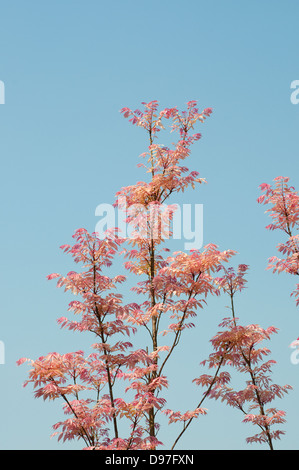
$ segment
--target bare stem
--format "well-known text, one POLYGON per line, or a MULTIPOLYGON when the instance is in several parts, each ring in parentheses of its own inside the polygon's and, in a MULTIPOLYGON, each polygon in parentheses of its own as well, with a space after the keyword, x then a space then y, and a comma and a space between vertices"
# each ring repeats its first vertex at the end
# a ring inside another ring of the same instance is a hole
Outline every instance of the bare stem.
MULTIPOLYGON (((217 376, 224 360, 225 356, 222 356, 220 360, 216 371, 214 375, 213 379, 203 397, 197 406, 199 409, 205 399, 209 394, 217 378, 217 376)), ((179 440, 185 432, 191 423, 193 421, 194 417, 192 417, 185 423, 183 429, 178 436, 175 441, 171 448, 171 450, 173 450, 179 440)))

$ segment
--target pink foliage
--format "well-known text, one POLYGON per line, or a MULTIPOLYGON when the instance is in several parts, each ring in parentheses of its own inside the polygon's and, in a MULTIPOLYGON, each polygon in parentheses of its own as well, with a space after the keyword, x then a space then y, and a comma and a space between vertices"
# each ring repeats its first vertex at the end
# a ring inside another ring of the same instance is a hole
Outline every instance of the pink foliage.
POLYGON ((260 345, 265 341, 269 340, 272 334, 277 333, 278 329, 272 326, 265 329, 255 324, 244 326, 240 325, 235 315, 234 296, 237 291, 243 289, 245 283, 244 274, 249 267, 240 264, 236 274, 233 268, 224 269, 224 276, 218 280, 218 284, 231 298, 232 318, 225 318, 219 326, 223 328, 211 340, 214 352, 201 364, 217 371, 214 375, 205 374, 193 380, 197 384, 207 389, 206 394, 207 398, 220 399, 228 405, 241 411, 244 415, 243 422, 257 425, 262 432, 246 439, 248 443, 258 442, 267 444, 273 450, 273 440, 280 438, 284 431, 272 429, 274 425, 285 423, 285 412, 272 407, 267 408, 269 403, 278 398, 282 398, 292 388, 288 385, 280 386, 272 383, 271 374, 272 367, 276 362, 271 359, 264 361, 270 353, 269 349, 260 345), (223 368, 231 367, 247 377, 244 389, 235 390, 231 383, 231 374, 223 368))
MULTIPOLYGON (((258 202, 269 206, 266 212, 271 217, 273 222, 266 227, 269 230, 279 230, 286 234, 287 238, 286 242, 279 243, 277 247, 278 250, 285 258, 279 258, 274 256, 269 259, 268 269, 272 270, 279 273, 283 272, 299 276, 299 196, 294 187, 289 185, 289 177, 280 177, 274 178, 274 186, 265 183, 260 186, 263 193, 258 199, 258 202)), ((296 305, 299 306, 299 284, 297 284, 295 290, 290 294, 296 298, 296 305)))
MULTIPOLYGON (((53 425, 54 435, 63 441, 74 439, 84 441, 84 448, 91 450, 149 450, 164 445, 157 437, 160 426, 158 418, 163 412, 170 424, 175 423, 183 427, 172 448, 194 420, 208 413, 201 405, 207 397, 221 400, 245 413, 244 421, 259 427, 263 431, 247 441, 266 443, 272 448, 272 441, 283 433, 279 430, 272 430, 273 425, 284 423, 284 412, 267 406, 275 398, 281 398, 291 387, 271 384, 270 376, 273 360, 264 361, 270 350, 259 345, 277 331, 274 327, 264 329, 257 325, 242 326, 237 321, 232 307, 232 317, 224 320, 221 325, 222 330, 211 340, 214 351, 203 364, 216 371, 213 375, 203 374, 193 382, 206 390, 197 405, 186 411, 175 411, 166 408, 169 383, 166 373, 167 366, 185 331, 195 328, 198 309, 203 309, 209 296, 225 293, 231 297, 232 306, 235 293, 245 289, 248 265, 240 264, 237 270, 225 266, 237 252, 229 249, 222 251, 213 243, 187 253, 179 251, 171 254, 164 244, 171 236, 170 225, 177 207, 171 203, 164 212, 164 204, 172 196, 206 182, 197 171, 191 171, 184 165, 191 152, 191 146, 201 139, 201 133, 194 131, 195 125, 204 123, 213 111, 209 107, 200 112, 195 101, 188 101, 186 111, 179 112, 176 107, 159 110, 158 101, 152 101, 133 111, 125 106, 120 112, 134 125, 144 129, 148 138, 148 148, 141 156, 147 179, 122 188, 117 192, 114 206, 126 211, 126 221, 132 229, 134 237, 121 238, 117 229, 108 230, 106 238, 102 239, 82 227, 73 234, 74 243, 61 245, 61 250, 72 257, 77 269, 69 272, 64 276, 53 272, 47 279, 57 279, 57 286, 77 297, 69 303, 68 310, 76 319, 61 317, 56 321, 64 329, 92 334, 91 354, 86 355, 82 350, 64 354, 53 352, 34 360, 19 358, 18 365, 28 362, 30 366, 27 384, 32 383, 37 398, 62 401, 65 419, 53 425), (127 280, 125 274, 108 275, 116 257, 121 255, 125 258, 124 268, 129 275, 137 276, 139 282, 131 289, 142 301, 125 303, 119 289, 127 280), (165 122, 169 122, 170 131, 177 134, 177 140, 170 148, 157 143, 158 134, 166 128, 165 122), (237 391, 232 388, 229 366, 248 377, 245 388, 237 391), (142 331, 148 336, 144 347, 134 346, 135 336, 142 331)), ((264 193, 259 199, 260 203, 272 204, 273 229, 279 228, 285 230, 291 238, 278 250, 287 256, 285 260, 272 260, 276 269, 298 274, 298 236, 291 236, 290 230, 299 226, 298 196, 287 184, 287 178, 278 178, 274 190, 267 184, 260 186, 264 193)), ((299 304, 299 289, 296 294, 299 304)))

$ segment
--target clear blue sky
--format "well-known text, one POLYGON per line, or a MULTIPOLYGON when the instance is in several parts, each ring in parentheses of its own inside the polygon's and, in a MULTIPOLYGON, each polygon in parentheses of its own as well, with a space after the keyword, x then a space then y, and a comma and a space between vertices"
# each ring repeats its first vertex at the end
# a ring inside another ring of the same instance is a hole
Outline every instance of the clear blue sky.
MULTIPOLYGON (((287 412, 286 436, 276 446, 282 449, 299 449, 298 422, 299 365, 291 364, 289 343, 299 336, 299 312, 289 295, 295 284, 294 278, 284 276, 278 277, 265 270, 268 257, 276 254, 275 246, 283 239, 278 234, 267 232, 264 228, 268 221, 263 208, 256 203, 259 184, 280 175, 288 176, 299 190, 298 166, 298 140, 299 106, 290 102, 290 83, 299 78, 298 43, 299 2, 271 0, 246 2, 228 1, 174 0, 150 1, 53 0, 49 2, 12 0, 0 3, 0 78, 5 84, 5 104, 0 106, 1 204, 1 300, 0 339, 5 345, 5 364, 0 366, 0 448, 5 449, 47 449, 64 448, 54 439, 50 440, 51 426, 62 418, 60 405, 33 399, 32 388, 21 388, 28 369, 15 367, 16 360, 23 356, 34 358, 52 351, 67 352, 84 347, 87 339, 59 329, 55 319, 66 314, 68 299, 54 284, 46 281, 46 275, 53 272, 67 273, 72 267, 71 261, 58 249, 61 244, 70 242, 75 228, 84 227, 92 231, 96 225, 95 209, 98 204, 113 202, 115 193, 121 187, 142 179, 141 170, 136 168, 139 153, 145 151, 147 143, 141 130, 132 126, 119 115, 122 106, 138 107, 141 101, 158 100, 162 107, 178 106, 181 110, 189 100, 198 100, 200 108, 213 107, 214 113, 200 129, 204 138, 195 146, 188 165, 207 179, 208 184, 196 191, 186 193, 184 202, 204 204, 204 243, 214 242, 222 249, 234 249, 240 253, 234 262, 250 264, 248 289, 238 300, 238 314, 245 323, 259 323, 263 326, 275 325, 280 329, 270 346, 278 363, 274 368, 274 380, 281 384, 289 383, 295 388, 286 399, 276 404, 287 412)), ((199 391, 190 381, 202 371, 197 365, 210 353, 208 340, 218 330, 218 324, 227 313, 225 299, 213 299, 196 320, 197 329, 189 332, 178 356, 168 370, 175 390, 169 400, 172 407, 191 409, 196 405, 199 391), (184 380, 175 381, 184 371, 184 380)), ((205 405, 209 410, 208 415, 195 422, 180 444, 181 448, 217 449, 246 448, 245 437, 254 433, 249 425, 240 423, 243 416, 209 400, 205 405)), ((170 434, 176 436, 175 428, 170 428, 170 434)), ((79 448, 76 443, 65 448, 79 448)))

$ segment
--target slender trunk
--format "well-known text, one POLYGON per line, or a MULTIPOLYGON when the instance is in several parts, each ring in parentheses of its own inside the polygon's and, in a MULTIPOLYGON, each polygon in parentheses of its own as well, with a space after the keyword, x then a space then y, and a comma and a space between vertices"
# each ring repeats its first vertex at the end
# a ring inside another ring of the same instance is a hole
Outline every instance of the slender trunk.
MULTIPOLYGON (((109 393, 111 405, 114 411, 114 403, 113 386, 111 376, 109 363, 107 357, 105 357, 105 365, 107 376, 109 393)), ((95 301, 95 313, 99 323, 100 331, 100 336, 103 344, 107 343, 106 342, 104 335, 102 319, 97 305, 95 301)), ((113 418, 114 434, 115 438, 118 438, 118 429, 116 416, 115 415, 113 411, 113 418)), ((94 294, 96 294, 96 274, 95 261, 94 259, 93 270, 93 278, 94 290, 94 294)), ((107 351, 105 351, 105 356, 107 356, 107 351)))
MULTIPOLYGON (((105 358, 105 366, 107 375, 108 383, 109 394, 111 403, 111 407, 112 407, 114 411, 114 401, 113 388, 110 370, 109 364, 107 358, 105 358)), ((118 431, 117 420, 115 415, 113 411, 113 420, 114 432, 115 438, 118 438, 118 431)), ((101 338, 103 343, 105 343, 104 334, 103 335, 103 330, 101 330, 101 338)), ((105 354, 106 356, 106 351, 105 354)))
MULTIPOLYGON (((149 230, 150 240, 149 252, 150 262, 150 291, 151 309, 156 305, 155 292, 153 282, 155 275, 155 248, 153 238, 155 228, 151 226, 154 221, 150 221, 150 232, 149 230)), ((152 330, 151 334, 152 340, 152 345, 153 351, 157 351, 157 333, 158 335, 157 326, 157 318, 153 316, 152 319, 152 330)), ((149 411, 149 432, 150 436, 155 437, 155 419, 154 408, 152 407, 149 411)), ((154 176, 154 168, 153 153, 150 149, 151 157, 151 168, 152 180, 154 176)), ((154 144, 153 143, 152 131, 150 127, 149 131, 149 135, 150 145, 154 144)), ((157 373, 154 370, 151 375, 150 380, 156 377, 157 373)), ((157 363, 157 359, 155 359, 156 365, 157 363)))
MULTIPOLYGON (((153 281, 155 274, 155 256, 154 243, 152 238, 150 243, 150 287, 151 305, 152 309, 156 303, 154 286, 153 281)), ((157 319, 154 315, 152 318, 152 343, 153 351, 157 351, 157 319)), ((155 421, 154 408, 149 409, 149 428, 150 436, 155 437, 155 421)), ((157 373, 156 371, 153 371, 151 375, 151 380, 156 377, 157 373)), ((155 359, 155 363, 157 364, 157 359, 155 359)))

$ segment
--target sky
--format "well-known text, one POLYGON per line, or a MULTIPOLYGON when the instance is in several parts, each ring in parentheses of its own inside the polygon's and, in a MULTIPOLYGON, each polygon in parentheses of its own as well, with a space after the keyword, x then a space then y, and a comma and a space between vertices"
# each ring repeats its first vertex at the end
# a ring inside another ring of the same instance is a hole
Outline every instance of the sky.
MULTIPOLYGON (((264 327, 274 325, 280 330, 269 346, 277 363, 273 369, 274 381, 282 385, 288 383, 294 390, 276 405, 287 412, 286 435, 275 445, 277 449, 298 449, 299 365, 292 364, 290 343, 299 336, 299 311, 290 295, 296 283, 292 277, 274 275, 266 269, 268 258, 277 254, 276 245, 284 240, 280 234, 267 232, 268 217, 257 201, 261 182, 271 183, 276 176, 289 176, 292 184, 299 189, 298 139, 299 105, 291 101, 291 82, 299 79, 298 26, 299 3, 295 0, 234 1, 122 0, 106 2, 100 0, 0 1, 0 79, 5 86, 5 103, 0 105, 1 207, 1 291, 0 340, 5 350, 4 364, 0 364, 0 449, 81 449, 81 443, 62 444, 50 438, 52 425, 63 418, 60 404, 35 399, 31 386, 23 388, 28 368, 15 366, 20 357, 36 358, 51 351, 66 352, 84 348, 89 340, 59 328, 55 319, 66 315, 69 298, 45 277, 52 272, 66 273, 73 268, 72 262, 58 247, 71 242, 74 231, 82 226, 93 232, 98 220, 94 212, 99 204, 114 202, 115 193, 122 187, 143 179, 139 156, 147 147, 146 135, 121 117, 121 107, 139 108, 143 101, 159 100, 161 108, 176 106, 183 110, 189 100, 197 100, 200 109, 213 107, 213 115, 197 129, 203 136, 194 146, 187 167, 198 172, 209 183, 186 192, 181 201, 203 205, 203 244, 216 243, 221 250, 232 249, 238 252, 233 263, 249 264, 248 288, 237 300, 238 313, 244 324, 257 323, 264 327)), ((225 298, 212 298, 196 320, 196 329, 188 331, 168 371, 172 387, 168 405, 176 409, 191 409, 198 401, 199 391, 191 380, 202 372, 199 364, 211 351, 209 340, 218 330, 218 325, 227 314, 225 298)), ((193 422, 177 449, 250 449, 244 439, 256 431, 242 422, 242 416, 219 402, 205 402, 209 414, 193 422)), ((178 432, 178 426, 166 430, 166 448, 178 432)), ((175 240, 175 250, 184 250, 183 240, 175 240)))

